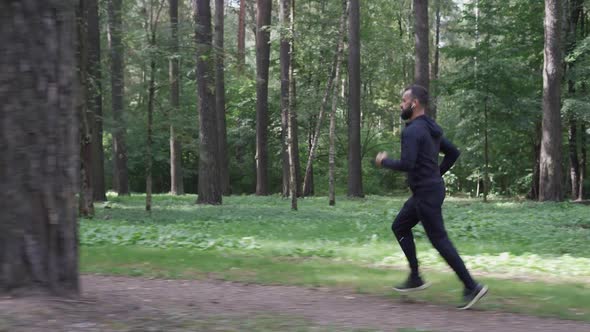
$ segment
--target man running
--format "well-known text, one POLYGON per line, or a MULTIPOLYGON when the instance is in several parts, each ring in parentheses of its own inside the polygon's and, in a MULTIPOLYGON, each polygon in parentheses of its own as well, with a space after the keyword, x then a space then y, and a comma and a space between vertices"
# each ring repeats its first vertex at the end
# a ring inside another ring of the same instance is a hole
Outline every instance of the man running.
POLYGON ((392 229, 409 263, 411 272, 406 281, 393 289, 402 292, 426 289, 430 285, 425 283, 419 274, 415 243, 412 234, 412 228, 421 221, 429 240, 464 284, 463 298, 464 302, 458 309, 469 309, 487 293, 488 287, 478 283, 472 278, 460 256, 449 239, 444 226, 441 208, 445 197, 445 187, 442 177, 452 166, 458 158, 460 153, 454 145, 443 136, 443 131, 432 119, 425 115, 425 110, 428 105, 428 92, 423 86, 413 85, 404 90, 400 106, 401 110, 401 118, 406 121, 406 126, 402 132, 400 160, 390 160, 385 152, 378 153, 375 162, 377 167, 384 167, 398 171, 407 172, 409 186, 413 195, 408 199, 392 224, 392 229), (439 167, 438 160, 439 151, 445 155, 439 167))

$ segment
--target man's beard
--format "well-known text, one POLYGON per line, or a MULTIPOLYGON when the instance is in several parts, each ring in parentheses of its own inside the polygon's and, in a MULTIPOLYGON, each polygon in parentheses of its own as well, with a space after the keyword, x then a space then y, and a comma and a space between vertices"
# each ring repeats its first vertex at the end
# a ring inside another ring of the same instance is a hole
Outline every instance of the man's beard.
POLYGON ((411 105, 410 107, 404 109, 403 107, 402 110, 401 115, 400 115, 402 120, 408 120, 412 117, 414 109, 411 105))

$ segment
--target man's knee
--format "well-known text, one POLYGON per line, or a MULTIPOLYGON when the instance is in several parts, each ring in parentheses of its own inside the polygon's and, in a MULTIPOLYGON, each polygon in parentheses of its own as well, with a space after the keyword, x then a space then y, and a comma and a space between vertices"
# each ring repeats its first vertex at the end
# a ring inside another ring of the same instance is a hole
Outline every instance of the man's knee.
POLYGON ((397 219, 393 222, 391 227, 392 231, 396 237, 397 238, 399 239, 400 237, 404 236, 408 233, 409 229, 407 229, 402 221, 402 220, 395 218, 397 219))

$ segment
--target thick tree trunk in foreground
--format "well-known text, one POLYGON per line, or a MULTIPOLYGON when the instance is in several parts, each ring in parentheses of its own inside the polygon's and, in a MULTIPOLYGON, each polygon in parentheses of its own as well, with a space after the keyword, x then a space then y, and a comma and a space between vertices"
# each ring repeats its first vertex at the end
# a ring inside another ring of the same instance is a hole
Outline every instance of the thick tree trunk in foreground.
POLYGON ((78 266, 77 210, 76 193, 79 187, 80 147, 79 118, 77 114, 78 83, 76 71, 75 1, 46 0, 42 1, 0 1, 0 41, 4 48, 0 55, 0 101, 0 177, 0 265, 0 291, 21 288, 41 287, 58 294, 77 293, 79 288, 78 266))

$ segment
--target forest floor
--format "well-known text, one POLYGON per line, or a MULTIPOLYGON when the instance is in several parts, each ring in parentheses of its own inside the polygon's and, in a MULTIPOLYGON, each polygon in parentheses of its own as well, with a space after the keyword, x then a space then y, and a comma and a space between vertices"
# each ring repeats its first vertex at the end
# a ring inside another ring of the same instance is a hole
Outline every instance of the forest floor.
POLYGON ((396 300, 382 296, 359 294, 355 291, 337 288, 250 284, 210 279, 196 280, 175 280, 89 275, 82 275, 82 296, 77 299, 63 299, 42 297, 0 298, 0 331, 20 332, 63 331, 281 331, 530 331, 540 332, 547 331, 590 332, 590 324, 582 322, 545 318, 516 314, 477 310, 459 311, 450 306, 433 305, 410 297, 396 300))

